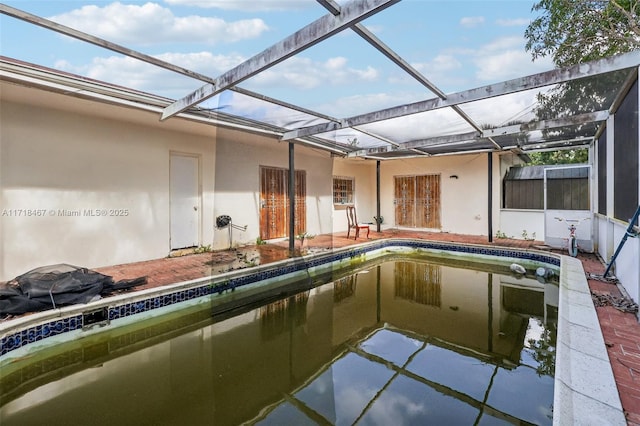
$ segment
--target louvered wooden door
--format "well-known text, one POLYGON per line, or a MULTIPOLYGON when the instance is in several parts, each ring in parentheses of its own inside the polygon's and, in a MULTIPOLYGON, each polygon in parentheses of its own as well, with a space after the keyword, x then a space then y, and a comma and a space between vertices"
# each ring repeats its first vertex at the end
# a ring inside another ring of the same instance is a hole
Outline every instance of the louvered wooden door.
POLYGON ((411 176, 405 176, 403 177, 395 177, 395 197, 394 201, 395 207, 395 218, 397 226, 408 227, 415 227, 415 177, 411 176))
POLYGON ((423 175, 421 176, 404 176, 394 177, 394 187, 395 221, 397 226, 416 228, 425 228, 438 229, 441 227, 440 216, 440 175, 423 175))
POLYGON ((440 175, 426 175, 424 176, 416 176, 416 227, 421 228, 429 228, 438 229, 441 227, 440 218, 440 175))
MULTIPOLYGON (((286 237, 288 232, 289 215, 288 190, 288 169, 260 167, 260 186, 261 190, 260 211, 260 238, 266 240, 286 237)), ((295 175, 295 223, 295 229, 296 235, 306 231, 306 175, 305 171, 296 170, 295 175)))
MULTIPOLYGON (((298 235, 306 231, 306 172, 301 170, 296 170, 295 173, 295 235, 298 235)), ((289 214, 286 214, 286 228, 288 233, 289 214)), ((287 194, 287 201, 288 199, 288 192, 287 194)))

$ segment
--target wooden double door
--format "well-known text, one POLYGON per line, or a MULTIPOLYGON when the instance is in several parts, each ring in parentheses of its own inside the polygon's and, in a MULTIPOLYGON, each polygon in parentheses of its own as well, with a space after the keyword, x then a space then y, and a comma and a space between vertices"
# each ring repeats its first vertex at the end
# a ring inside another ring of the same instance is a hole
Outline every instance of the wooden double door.
POLYGON ((394 177, 394 190, 395 220, 396 226, 416 228, 420 228, 441 229, 441 223, 440 213, 441 209, 440 186, 440 175, 423 175, 419 176, 398 176, 394 177))
MULTIPOLYGON (((288 169, 260 166, 260 239, 265 240, 287 237, 289 228, 289 201, 288 190, 289 186, 288 169)), ((306 172, 302 170, 295 170, 295 236, 306 232, 306 172)))

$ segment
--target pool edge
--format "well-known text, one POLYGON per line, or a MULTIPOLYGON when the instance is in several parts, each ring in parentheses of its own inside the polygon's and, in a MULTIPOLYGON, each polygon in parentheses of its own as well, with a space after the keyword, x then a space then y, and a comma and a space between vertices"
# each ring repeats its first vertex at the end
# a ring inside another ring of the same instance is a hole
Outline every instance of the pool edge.
MULTIPOLYGON (((370 253, 394 248, 423 249, 436 252, 440 251, 463 256, 467 255, 496 256, 517 261, 546 263, 560 268, 558 335, 556 351, 556 368, 554 380, 554 425, 581 424, 587 419, 594 424, 627 425, 598 320, 581 262, 573 258, 536 250, 497 247, 474 244, 449 243, 415 239, 391 238, 290 259, 246 269, 106 298, 88 305, 76 305, 54 310, 41 312, 0 324, 0 333, 3 349, 0 353, 0 366, 12 362, 7 358, 6 344, 9 333, 20 336, 16 329, 32 330, 34 325, 49 321, 57 326, 62 322, 62 317, 70 318, 70 328, 67 339, 82 330, 82 313, 103 307, 112 307, 118 303, 126 304, 129 315, 142 319, 157 314, 149 304, 141 307, 142 313, 134 312, 142 297, 155 297, 154 300, 171 295, 193 292, 195 287, 202 289, 200 299, 220 291, 234 290, 236 285, 241 286, 254 283, 244 278, 248 276, 278 277, 304 269, 308 270, 328 262, 339 261, 349 262, 370 253)), ((23 332, 20 338, 27 338, 27 333, 23 332)), ((32 350, 36 350, 37 344, 33 344, 32 350)), ((181 303, 177 300, 170 303, 181 303)))
POLYGON ((556 367, 554 381, 554 425, 582 424, 605 425, 623 425, 627 424, 599 321, 582 264, 578 259, 567 256, 561 256, 561 273, 559 283, 559 301, 558 330, 556 352, 556 367))

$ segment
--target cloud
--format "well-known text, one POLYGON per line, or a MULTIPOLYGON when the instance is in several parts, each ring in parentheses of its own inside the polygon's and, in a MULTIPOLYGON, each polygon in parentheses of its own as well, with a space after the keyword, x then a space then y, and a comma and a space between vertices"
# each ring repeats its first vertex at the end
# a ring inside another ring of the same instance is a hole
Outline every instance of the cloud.
MULTIPOLYGON (((444 53, 440 53, 429 61, 411 63, 411 66, 440 89, 445 91, 445 86, 453 84, 459 86, 462 82, 460 77, 458 71, 464 71, 464 64, 455 56, 460 54, 460 52, 448 52, 444 53)), ((392 76, 388 78, 389 84, 410 84, 417 80, 405 73, 395 72, 392 76)), ((424 88, 425 96, 434 96, 428 89, 424 88)))
POLYGON ((402 105, 417 101, 419 99, 424 99, 424 94, 413 92, 375 92, 377 93, 362 94, 339 97, 329 102, 311 106, 312 110, 323 112, 335 117, 349 117, 400 105, 402 105))
POLYGON ((495 23, 499 26, 505 27, 518 26, 528 26, 531 21, 531 19, 527 18, 518 18, 514 19, 497 19, 495 23))
POLYGON ((322 62, 302 57, 293 57, 274 67, 264 71, 247 81, 247 85, 255 88, 266 87, 272 88, 277 87, 291 87, 303 90, 311 89, 321 86, 339 86, 345 84, 351 84, 355 82, 371 82, 378 79, 379 73, 376 69, 370 66, 360 69, 349 67, 347 59, 343 57, 335 57, 322 62))
POLYGON ((397 419, 403 419, 406 424, 415 424, 422 423, 431 409, 428 402, 429 398, 422 395, 415 395, 407 396, 400 393, 391 388, 386 390, 384 394, 373 404, 364 421, 375 419, 376 424, 393 424, 397 422, 397 419))
POLYGON ((474 17, 465 17, 461 18, 460 23, 460 25, 466 28, 471 28, 476 27, 483 24, 485 22, 485 18, 481 16, 478 16, 474 17))
MULTIPOLYGON (((88 64, 75 65, 66 60, 62 60, 55 63, 55 68, 64 71, 86 76, 90 78, 150 93, 175 99, 180 98, 206 83, 145 63, 130 57, 118 56, 110 56, 108 57, 96 57, 88 64)), ((167 53, 154 56, 167 62, 176 64, 212 77, 216 77, 240 63, 246 59, 238 55, 214 55, 209 52, 185 53, 167 53)))
MULTIPOLYGON (((58 69, 95 79, 171 98, 180 98, 201 86, 203 82, 168 71, 132 58, 116 55, 107 57, 95 57, 90 63, 80 65, 65 61, 59 61, 54 65, 58 69)), ((321 87, 347 85, 356 82, 372 82, 379 78, 379 72, 374 68, 369 66, 361 69, 349 67, 347 59, 342 57, 335 57, 322 62, 306 58, 294 57, 245 81, 243 87, 259 91, 265 88, 292 88, 298 90, 308 90, 321 87)), ((166 61, 200 73, 215 78, 246 60, 244 56, 236 54, 226 55, 214 55, 208 51, 190 53, 166 53, 153 56, 166 61)))
POLYGON ((227 22, 220 18, 196 16, 180 17, 175 16, 172 11, 157 4, 149 2, 141 5, 127 5, 117 2, 101 7, 94 5, 88 5, 63 14, 58 15, 48 18, 56 22, 117 43, 144 45, 150 45, 168 42, 181 43, 192 43, 197 42, 207 44, 229 43, 258 37, 269 29, 265 22, 260 19, 250 19, 227 22))
POLYGON ((425 75, 434 76, 441 76, 456 69, 460 69, 462 65, 456 57, 450 54, 438 54, 434 59, 428 62, 412 64, 416 69, 425 75))
POLYGON ((506 49, 520 49, 524 52, 524 39, 519 36, 510 36, 508 37, 503 37, 497 38, 486 44, 480 47, 480 53, 484 54, 503 51, 506 49))
MULTIPOLYGON (((465 88, 472 88, 546 71, 554 68, 553 64, 550 59, 546 58, 532 62, 529 54, 524 50, 525 40, 522 36, 496 38, 474 49, 465 47, 440 50, 431 60, 411 64, 423 75, 444 92, 459 91, 465 88), (468 76, 468 70, 473 74, 468 76)), ((405 74, 397 74, 387 81, 391 84, 408 84, 413 80, 405 74)), ((434 95, 422 95, 425 100, 434 95)), ((368 100, 373 105, 372 110, 376 107, 372 100, 368 100)))
POLYGON ((302 0, 258 0, 254 1, 244 0, 164 0, 167 4, 205 8, 215 8, 225 10, 232 10, 249 12, 266 11, 273 11, 296 10, 314 6, 313 2, 302 0))
POLYGON ((477 68, 476 75, 477 79, 481 81, 499 81, 517 77, 520 77, 545 71, 554 68, 551 60, 545 59, 532 62, 529 54, 524 49, 525 40, 521 37, 505 37, 494 40, 490 43, 483 46, 477 51, 474 54, 473 62, 477 68))

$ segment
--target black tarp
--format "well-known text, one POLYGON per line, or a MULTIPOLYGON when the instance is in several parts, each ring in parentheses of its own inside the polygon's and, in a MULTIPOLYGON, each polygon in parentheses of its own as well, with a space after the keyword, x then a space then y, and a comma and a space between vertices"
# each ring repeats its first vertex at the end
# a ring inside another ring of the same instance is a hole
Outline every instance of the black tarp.
POLYGON ((0 284, 0 316, 15 315, 52 309, 58 307, 89 302, 119 291, 127 290, 136 286, 146 283, 146 277, 142 277, 114 282, 113 278, 95 271, 66 264, 60 264, 36 268, 6 283, 0 284))

